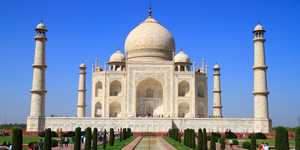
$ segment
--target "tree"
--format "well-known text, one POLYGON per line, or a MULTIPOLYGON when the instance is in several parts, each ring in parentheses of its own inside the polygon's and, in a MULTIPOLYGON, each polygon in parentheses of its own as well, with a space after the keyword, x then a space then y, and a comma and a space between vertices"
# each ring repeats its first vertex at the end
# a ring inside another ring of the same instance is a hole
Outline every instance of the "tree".
POLYGON ((105 128, 103 138, 103 149, 106 149, 107 139, 107 132, 105 128))
POLYGON ((208 150, 207 145, 207 139, 208 141, 207 136, 206 130, 204 127, 203 132, 203 150, 208 150))
POLYGON ((52 133, 50 128, 49 128, 45 130, 45 135, 44 140, 45 138, 44 142, 45 140, 45 150, 51 150, 52 145, 51 141, 52 142, 51 138, 52 140, 52 133))
POLYGON ((190 129, 190 134, 191 138, 190 139, 191 143, 190 147, 194 149, 196 148, 195 137, 196 137, 195 134, 195 130, 194 129, 190 129))
POLYGON ((126 129, 127 128, 123 128, 123 133, 122 131, 123 135, 123 140, 125 140, 127 138, 126 129))
POLYGON ((113 146, 114 144, 115 138, 114 129, 112 128, 110 128, 109 138, 109 142, 110 146, 113 146))
POLYGON ((296 128, 295 135, 295 150, 300 150, 300 126, 296 128))
POLYGON ((97 139, 98 133, 97 128, 95 128, 93 129, 92 140, 92 150, 97 150, 97 139))
POLYGON ((78 127, 75 129, 75 137, 74 150, 80 150, 81 148, 81 129, 82 128, 78 127))
POLYGON ((210 142, 210 150, 216 150, 216 137, 212 136, 210 142))
POLYGON ((282 127, 277 127, 275 130, 276 134, 275 132, 275 149, 280 150, 289 150, 288 136, 288 132, 286 128, 282 127))
POLYGON ((251 136, 251 147, 250 145, 251 150, 256 150, 256 136, 251 136))
POLYGON ((198 129, 197 143, 197 150, 202 150, 203 146, 203 133, 201 128, 198 129))
POLYGON ((225 150, 226 145, 225 144, 225 138, 220 138, 221 150, 225 150))
POLYGON ((122 128, 120 128, 119 137, 120 143, 122 141, 123 137, 123 133, 122 128))
POLYGON ((87 129, 86 127, 85 134, 86 139, 85 142, 85 150, 91 150, 91 129, 89 126, 87 129))
POLYGON ((13 129, 12 142, 12 146, 13 150, 22 150, 23 137, 22 136, 22 129, 20 128, 15 128, 13 129))

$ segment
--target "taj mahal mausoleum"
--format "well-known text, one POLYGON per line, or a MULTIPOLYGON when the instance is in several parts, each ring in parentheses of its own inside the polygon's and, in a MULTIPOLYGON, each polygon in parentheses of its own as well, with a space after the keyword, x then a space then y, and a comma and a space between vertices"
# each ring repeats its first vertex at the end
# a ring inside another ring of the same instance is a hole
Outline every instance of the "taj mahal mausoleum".
POLYGON ((139 24, 129 32, 124 44, 124 50, 116 50, 109 58, 105 66, 100 66, 98 61, 94 64, 89 64, 88 68, 86 64, 79 64, 79 79, 77 95, 77 115, 72 117, 51 117, 45 116, 45 101, 47 101, 46 94, 46 54, 45 56, 48 29, 44 23, 39 23, 35 29, 35 51, 33 69, 33 77, 31 93, 31 101, 30 114, 27 119, 27 131, 32 132, 42 131, 46 128, 50 128, 54 131, 61 127, 63 131, 72 131, 77 127, 85 128, 89 127, 96 128, 130 128, 135 132, 166 132, 171 128, 175 127, 181 129, 190 128, 194 129, 205 128, 210 132, 224 132, 229 129, 235 132, 243 133, 258 132, 269 133, 272 127, 271 120, 269 116, 268 106, 267 69, 265 58, 264 36, 265 30, 261 24, 257 24, 254 28, 253 33, 253 39, 249 39, 249 42, 253 42, 253 47, 254 59, 253 70, 253 89, 249 89, 253 94, 253 98, 254 112, 253 117, 246 118, 229 118, 223 115, 222 110, 222 102, 221 76, 221 64, 215 64, 212 69, 213 71, 213 101, 212 112, 208 112, 208 97, 211 95, 208 92, 208 68, 204 61, 201 66, 194 65, 190 58, 183 49, 176 49, 174 37, 168 30, 153 17, 151 9, 149 9, 148 16, 139 24), (86 112, 86 91, 91 90, 91 112, 86 112), (92 81, 86 81, 86 75, 92 76, 92 81), (92 82, 92 87, 86 87, 86 82, 92 82), (91 67, 91 72, 86 70, 91 67))

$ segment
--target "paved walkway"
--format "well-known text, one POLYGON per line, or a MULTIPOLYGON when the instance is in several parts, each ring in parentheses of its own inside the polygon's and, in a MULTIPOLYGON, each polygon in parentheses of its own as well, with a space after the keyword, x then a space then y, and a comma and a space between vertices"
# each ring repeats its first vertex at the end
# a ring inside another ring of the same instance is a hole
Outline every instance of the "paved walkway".
POLYGON ((134 150, 177 150, 168 143, 161 137, 153 137, 149 136, 151 137, 143 137, 143 138, 140 142, 136 147, 134 150))

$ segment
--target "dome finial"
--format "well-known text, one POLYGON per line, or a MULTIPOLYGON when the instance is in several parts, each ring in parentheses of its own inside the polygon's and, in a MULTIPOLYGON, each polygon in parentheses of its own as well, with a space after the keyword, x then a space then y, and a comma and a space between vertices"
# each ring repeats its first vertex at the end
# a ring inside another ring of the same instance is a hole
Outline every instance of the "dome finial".
POLYGON ((149 0, 148 16, 151 17, 152 17, 152 9, 151 0, 149 0))

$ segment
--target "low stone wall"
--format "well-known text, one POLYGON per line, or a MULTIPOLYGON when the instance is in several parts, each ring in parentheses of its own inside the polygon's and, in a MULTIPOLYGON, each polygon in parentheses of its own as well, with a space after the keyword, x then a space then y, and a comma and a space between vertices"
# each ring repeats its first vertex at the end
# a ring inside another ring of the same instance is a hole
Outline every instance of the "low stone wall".
POLYGON ((35 118, 29 117, 27 120, 27 131, 36 131, 47 128, 50 128, 55 131, 59 128, 63 128, 63 131, 74 131, 76 127, 86 128, 87 127, 102 129, 107 128, 105 129, 113 128, 117 129, 122 127, 131 128, 135 132, 167 132, 169 128, 176 127, 180 129, 191 128, 197 129, 200 128, 206 128, 208 132, 224 132, 229 129, 234 132, 244 133, 261 132, 265 133, 269 133, 271 128, 271 120, 265 119, 241 118, 193 118, 189 119, 169 118, 128 118, 124 119, 118 118, 95 118, 87 117, 83 118, 69 117, 57 117, 35 118))

